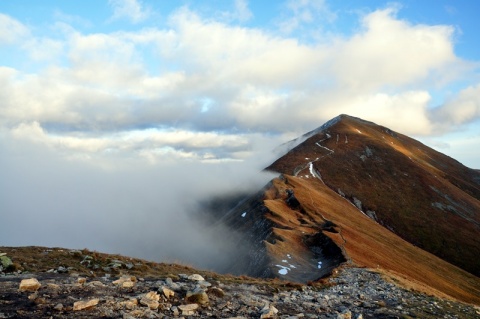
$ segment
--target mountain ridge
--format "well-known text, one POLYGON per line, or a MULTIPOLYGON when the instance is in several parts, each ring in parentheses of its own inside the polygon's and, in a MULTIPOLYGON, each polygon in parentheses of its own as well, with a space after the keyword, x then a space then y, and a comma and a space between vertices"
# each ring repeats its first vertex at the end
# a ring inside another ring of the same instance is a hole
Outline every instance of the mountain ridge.
POLYGON ((321 126, 303 142, 293 148, 267 168, 267 170, 309 178, 311 171, 316 171, 318 176, 333 190, 347 198, 365 213, 409 241, 479 276, 480 268, 475 258, 480 252, 480 240, 474 235, 480 231, 480 176, 477 170, 469 169, 457 161, 428 147, 421 143, 406 136, 374 123, 341 114, 332 125, 321 126), (426 234, 414 234, 418 227, 423 228, 434 222, 450 237, 439 243, 430 243, 424 238, 433 233, 435 240, 440 241, 438 232, 422 230, 426 234), (464 250, 468 258, 464 261, 464 256, 455 256, 456 240, 465 245, 464 250), (414 222, 408 224, 407 218, 414 222))
POLYGON ((480 189, 478 171, 473 170, 409 137, 374 123, 345 115, 340 115, 321 126, 283 145, 287 152, 266 169, 281 174, 259 192, 232 206, 224 215, 222 222, 238 233, 238 241, 250 243, 249 250, 238 254, 230 270, 237 274, 259 275, 303 282, 329 276, 339 265, 348 264, 379 269, 422 291, 429 291, 468 302, 480 303, 480 278, 475 275, 477 268, 477 253, 480 248, 479 233, 480 189))

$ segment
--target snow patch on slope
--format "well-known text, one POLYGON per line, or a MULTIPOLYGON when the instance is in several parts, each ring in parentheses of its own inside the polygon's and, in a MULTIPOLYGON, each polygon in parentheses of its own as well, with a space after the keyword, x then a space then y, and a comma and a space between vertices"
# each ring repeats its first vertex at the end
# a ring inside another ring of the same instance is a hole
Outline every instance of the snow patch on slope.
MULTIPOLYGON (((297 138, 287 142, 281 145, 273 151, 280 153, 282 157, 291 150, 301 144, 309 138, 315 135, 324 131, 340 121, 345 115, 340 115, 328 121, 319 127, 297 138)), ((327 138, 331 138, 331 135, 327 133, 327 138)))

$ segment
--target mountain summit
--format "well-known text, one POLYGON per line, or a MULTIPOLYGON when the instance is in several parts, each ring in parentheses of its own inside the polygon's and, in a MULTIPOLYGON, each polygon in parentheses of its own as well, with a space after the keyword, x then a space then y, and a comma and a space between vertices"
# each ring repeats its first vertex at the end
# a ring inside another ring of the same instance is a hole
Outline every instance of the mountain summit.
POLYGON ((352 203, 360 210, 374 220, 415 245, 432 253, 480 277, 480 264, 477 259, 480 254, 480 186, 480 172, 467 168, 457 161, 428 147, 413 139, 379 125, 346 115, 340 115, 318 129, 306 134, 305 141, 274 162, 268 169, 282 173, 307 178, 319 178, 330 188, 352 203))
POLYGON ((480 303, 480 266, 478 259, 480 246, 480 173, 467 167, 411 138, 374 123, 346 115, 340 115, 314 130, 281 146, 284 154, 266 169, 282 174, 258 193, 236 202, 228 212, 222 215, 221 222, 236 230, 237 240, 247 243, 249 248, 240 251, 228 271, 256 276, 277 277, 304 282, 330 275, 338 265, 349 264, 380 269, 423 291, 432 291, 469 302, 480 303))

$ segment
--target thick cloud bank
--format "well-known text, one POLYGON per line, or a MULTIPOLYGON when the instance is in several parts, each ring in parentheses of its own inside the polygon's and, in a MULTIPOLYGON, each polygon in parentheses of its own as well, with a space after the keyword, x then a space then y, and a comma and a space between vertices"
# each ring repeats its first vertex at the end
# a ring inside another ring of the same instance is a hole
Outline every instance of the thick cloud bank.
POLYGON ((3 174, 0 183, 0 209, 2 216, 0 227, 0 241, 2 245, 33 245, 56 246, 80 249, 85 248, 140 257, 158 261, 180 261, 203 267, 219 269, 223 260, 234 254, 239 247, 229 232, 206 223, 198 202, 223 193, 257 190, 269 181, 273 176, 260 172, 260 163, 230 162, 209 164, 186 160, 158 165, 154 165, 141 161, 133 160, 113 168, 106 169, 90 163, 60 158, 50 151, 33 145, 6 144, 1 145, 0 165, 3 174))

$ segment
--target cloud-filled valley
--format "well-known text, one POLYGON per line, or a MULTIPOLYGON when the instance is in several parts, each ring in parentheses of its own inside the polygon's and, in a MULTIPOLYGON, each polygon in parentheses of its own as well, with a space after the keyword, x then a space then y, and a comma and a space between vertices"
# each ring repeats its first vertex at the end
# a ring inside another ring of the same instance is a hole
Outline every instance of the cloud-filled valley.
POLYGON ((205 222, 200 203, 212 197, 237 192, 246 192, 259 189, 273 177, 260 171, 259 163, 230 162, 211 164, 200 164, 186 160, 158 165, 148 165, 138 160, 131 160, 127 166, 106 169, 100 166, 55 158, 53 152, 33 146, 25 154, 25 145, 14 144, 2 149, 12 157, 0 156, 0 165, 5 170, 0 185, 2 191, 0 205, 2 220, 0 227, 2 245, 23 246, 35 245, 56 246, 78 249, 85 248, 124 254, 160 261, 178 261, 192 263, 205 267, 219 266, 222 257, 226 258, 235 251, 234 246, 239 243, 232 242, 232 232, 205 222), (201 169, 197 165, 204 165, 201 169))

